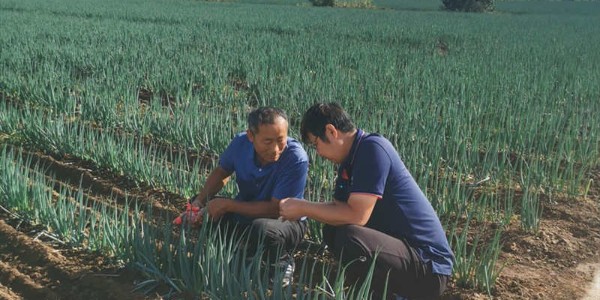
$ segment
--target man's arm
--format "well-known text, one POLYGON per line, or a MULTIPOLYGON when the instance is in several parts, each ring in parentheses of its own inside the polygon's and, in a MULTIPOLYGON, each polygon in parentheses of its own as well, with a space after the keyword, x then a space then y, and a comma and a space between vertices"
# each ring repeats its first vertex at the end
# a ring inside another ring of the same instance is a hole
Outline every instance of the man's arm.
POLYGON ((203 207, 206 206, 208 200, 219 192, 226 185, 229 180, 232 173, 219 166, 210 173, 203 187, 200 192, 193 201, 192 204, 199 207, 203 207))
POLYGON ((203 187, 197 197, 193 200, 192 204, 199 207, 207 207, 209 216, 216 221, 221 218, 225 213, 230 212, 237 213, 246 216, 255 218, 260 217, 277 218, 279 211, 278 203, 280 199, 273 198, 269 201, 261 201, 243 202, 228 198, 218 198, 210 199, 222 189, 229 180, 232 173, 221 167, 216 167, 209 175, 203 187))
POLYGON ((308 161, 300 161, 290 166, 285 166, 285 171, 279 174, 271 199, 262 201, 236 201, 231 199, 217 198, 210 201, 207 206, 209 214, 213 219, 219 219, 224 214, 228 212, 232 212, 252 218, 279 218, 279 202, 281 198, 292 197, 301 197, 304 191, 308 169, 308 161))
POLYGON ((214 219, 218 219, 228 212, 231 212, 253 218, 277 218, 279 215, 279 199, 275 198, 272 198, 268 201, 256 201, 246 202, 225 198, 216 198, 208 202, 207 208, 210 216, 214 219))
POLYGON ((279 218, 279 203, 280 199, 290 197, 302 197, 306 182, 308 170, 308 159, 299 159, 299 161, 281 167, 282 172, 278 173, 276 183, 273 189, 271 200, 257 201, 237 201, 230 199, 219 198, 211 200, 208 204, 208 210, 211 218, 218 219, 224 214, 228 212, 232 212, 252 218, 279 218))
POLYGON ((379 197, 371 194, 366 194, 354 193, 349 196, 348 202, 343 202, 334 200, 333 202, 322 203, 312 202, 301 199, 293 198, 282 199, 279 204, 279 214, 286 220, 296 220, 304 216, 311 218, 320 222, 336 226, 350 224, 364 226, 368 221, 379 197))
MULTIPOLYGON (((295 162, 286 164, 280 168, 281 172, 278 173, 276 182, 271 194, 271 199, 253 199, 257 201, 237 201, 233 199, 223 198, 216 198, 209 201, 206 205, 210 217, 214 220, 221 218, 224 214, 230 212, 235 213, 252 218, 279 218, 279 203, 280 199, 290 197, 302 197, 306 182, 308 170, 308 161, 305 152, 293 154, 299 156, 295 162)), ((230 155, 224 155, 228 153, 226 150, 221 159, 228 163, 230 155)), ((207 197, 201 193, 199 196, 203 196, 205 202, 207 197)), ((212 195, 208 194, 211 197, 219 191, 217 190, 212 195)), ((221 184, 221 188, 225 184, 221 184)))

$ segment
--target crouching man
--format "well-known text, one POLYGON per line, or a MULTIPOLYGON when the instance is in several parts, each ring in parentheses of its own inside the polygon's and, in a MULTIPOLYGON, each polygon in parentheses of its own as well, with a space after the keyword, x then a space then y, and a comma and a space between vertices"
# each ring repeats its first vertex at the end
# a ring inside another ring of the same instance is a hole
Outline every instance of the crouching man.
POLYGON ((334 201, 326 203, 312 202, 294 198, 283 199, 279 203, 280 214, 284 220, 297 220, 303 216, 325 223, 322 236, 332 252, 344 264, 351 263, 346 271, 348 284, 362 283, 376 255, 375 266, 371 287, 374 299, 382 299, 387 281, 387 298, 392 299, 397 298, 432 299, 438 298, 444 291, 452 272, 454 257, 438 217, 430 203, 405 166, 393 145, 385 138, 377 134, 370 134, 355 127, 348 114, 337 103, 313 105, 304 115, 301 125, 302 140, 306 143, 315 147, 318 155, 339 165, 335 184, 334 201))
MULTIPOLYGON (((293 249, 298 246, 306 233, 306 221, 297 219, 284 221, 279 220, 279 200, 291 197, 303 198, 308 169, 308 158, 305 151, 297 140, 288 137, 288 121, 285 112, 279 109, 270 107, 262 107, 251 112, 248 117, 248 128, 245 132, 237 134, 219 158, 219 164, 209 175, 204 185, 192 202, 193 206, 206 210, 211 221, 219 222, 238 229, 233 233, 240 233, 240 229, 249 231, 248 242, 257 250, 259 242, 264 242, 265 254, 270 263, 283 268, 283 286, 287 285, 291 282, 295 266, 292 254, 293 249), (234 199, 215 197, 225 185, 234 173, 239 192, 234 199), (283 249, 283 256, 275 255, 280 253, 283 249)), ((197 225, 202 223, 203 214, 199 214, 192 220, 186 220, 197 225)))

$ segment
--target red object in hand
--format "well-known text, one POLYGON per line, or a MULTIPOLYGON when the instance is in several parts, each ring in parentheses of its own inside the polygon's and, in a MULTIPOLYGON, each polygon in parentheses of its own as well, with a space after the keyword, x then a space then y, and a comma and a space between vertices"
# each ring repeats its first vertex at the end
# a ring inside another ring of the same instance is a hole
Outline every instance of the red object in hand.
POLYGON ((181 215, 177 217, 173 220, 173 224, 176 225, 180 225, 184 222, 182 216, 186 216, 185 217, 188 221, 191 220, 195 220, 200 212, 201 210, 199 207, 195 206, 194 207, 191 203, 187 203, 185 212, 181 215))

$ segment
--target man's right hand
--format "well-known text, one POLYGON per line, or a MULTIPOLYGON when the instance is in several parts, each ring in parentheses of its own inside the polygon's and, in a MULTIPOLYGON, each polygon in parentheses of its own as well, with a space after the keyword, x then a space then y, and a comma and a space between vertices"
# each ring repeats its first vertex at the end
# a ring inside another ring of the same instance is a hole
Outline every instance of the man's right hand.
POLYGON ((184 223, 188 223, 195 227, 199 226, 202 224, 204 212, 205 208, 201 204, 200 200, 196 197, 191 203, 187 203, 186 206, 185 211, 178 216, 178 217, 173 220, 173 225, 180 225, 184 223))

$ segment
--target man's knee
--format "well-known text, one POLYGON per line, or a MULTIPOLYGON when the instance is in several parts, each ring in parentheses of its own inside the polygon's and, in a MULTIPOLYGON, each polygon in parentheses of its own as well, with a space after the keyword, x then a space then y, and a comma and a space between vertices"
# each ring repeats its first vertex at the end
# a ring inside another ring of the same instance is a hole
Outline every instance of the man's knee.
POLYGON ((259 218, 252 221, 252 236, 256 238, 262 238, 282 244, 293 243, 298 243, 302 239, 304 232, 298 222, 287 221, 283 222, 275 219, 259 218))
POLYGON ((361 239, 362 227, 354 225, 328 226, 323 227, 323 237, 326 243, 331 248, 338 259, 341 258, 345 261, 353 260, 368 255, 368 251, 362 244, 361 239))
POLYGON ((270 239, 276 239, 279 235, 277 228, 272 225, 269 219, 263 218, 253 219, 251 226, 251 238, 257 239, 261 239, 261 240, 265 238, 270 239))
POLYGON ((268 219, 264 218, 258 218, 253 220, 252 219, 251 227, 256 230, 259 231, 264 231, 269 226, 268 219))

